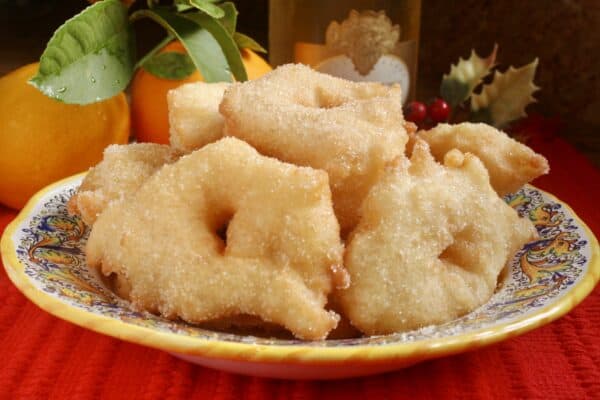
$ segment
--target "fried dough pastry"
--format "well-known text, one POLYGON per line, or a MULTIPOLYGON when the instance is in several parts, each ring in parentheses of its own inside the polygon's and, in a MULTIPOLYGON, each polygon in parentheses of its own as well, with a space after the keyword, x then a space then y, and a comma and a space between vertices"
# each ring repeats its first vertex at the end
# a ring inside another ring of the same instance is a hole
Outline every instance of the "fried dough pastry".
POLYGON ((327 173, 321 171, 292 165, 261 155, 249 145, 235 138, 224 138, 190 154, 163 168, 151 177, 125 201, 114 202, 100 215, 92 229, 86 248, 88 266, 99 268, 104 275, 116 274, 127 283, 127 296, 137 308, 159 313, 168 318, 179 317, 191 323, 198 323, 241 315, 256 315, 266 322, 282 325, 301 339, 322 339, 335 327, 339 318, 336 314, 325 310, 327 298, 342 267, 343 247, 339 237, 339 227, 333 211, 327 173))
POLYGON ((214 142, 222 138, 224 121, 218 109, 224 93, 230 84, 225 82, 213 83, 196 82, 185 84, 168 92, 167 96, 170 130, 170 142, 171 146, 182 153, 187 153, 200 148, 209 143, 214 142))
POLYGON ((417 132, 419 136, 429 144, 432 153, 437 160, 441 161, 447 152, 453 149, 474 154, 482 161, 489 173, 491 185, 500 196, 516 191, 526 183, 541 175, 549 173, 549 165, 546 159, 541 155, 536 153, 524 144, 518 142, 502 132, 489 125, 480 123, 462 123, 457 125, 440 124, 430 130, 417 132))
POLYGON ((219 110, 225 116, 225 134, 237 137, 249 143, 263 154, 296 164, 325 170, 329 176, 335 211, 343 232, 347 232, 358 222, 360 204, 382 171, 385 164, 403 153, 408 139, 404 124, 399 86, 388 87, 378 83, 364 82, 360 83, 348 81, 317 72, 305 66, 289 64, 278 68, 256 80, 232 85, 225 93, 219 110))
POLYGON ((416 141, 410 162, 403 158, 387 170, 381 181, 374 186, 363 204, 363 216, 358 226, 351 234, 345 257, 345 264, 351 278, 350 288, 336 292, 336 297, 352 324, 366 334, 387 334, 447 322, 469 312, 487 301, 494 292, 499 274, 513 254, 535 235, 535 230, 530 221, 519 218, 518 214, 498 197, 490 185, 486 169, 477 157, 454 150, 445 155, 444 165, 437 164, 430 153, 425 142, 416 141))
POLYGON ((68 202, 68 210, 71 214, 80 215, 85 224, 92 225, 98 216, 111 201, 122 198, 136 190, 150 176, 159 168, 168 163, 175 161, 178 157, 177 153, 168 146, 148 143, 116 145, 108 146, 104 151, 103 160, 88 172, 77 192, 68 202))

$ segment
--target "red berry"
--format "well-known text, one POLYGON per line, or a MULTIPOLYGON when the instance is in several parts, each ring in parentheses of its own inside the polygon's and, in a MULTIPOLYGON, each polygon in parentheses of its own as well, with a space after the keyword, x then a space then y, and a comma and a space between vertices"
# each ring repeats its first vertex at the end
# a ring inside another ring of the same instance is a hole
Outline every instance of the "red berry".
POLYGON ((418 123, 424 120, 427 114, 427 110, 425 105, 421 102, 415 101, 411 101, 405 108, 404 112, 406 120, 411 122, 418 123))
POLYGON ((447 121, 449 117, 450 111, 450 107, 442 98, 437 98, 429 105, 428 112, 429 115, 432 120, 437 123, 447 121))

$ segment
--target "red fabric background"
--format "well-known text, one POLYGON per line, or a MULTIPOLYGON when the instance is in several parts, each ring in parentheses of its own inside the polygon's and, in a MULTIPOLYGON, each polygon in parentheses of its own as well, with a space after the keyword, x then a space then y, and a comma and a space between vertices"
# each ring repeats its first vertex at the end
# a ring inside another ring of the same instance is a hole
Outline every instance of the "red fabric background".
MULTIPOLYGON (((497 399, 520 398, 556 399, 577 398, 600 398, 600 287, 573 311, 556 322, 519 337, 478 351, 427 362, 399 371, 367 378, 325 382, 280 381, 234 375, 196 366, 172 357, 166 353, 113 339, 62 321, 42 311, 26 299, 11 283, 3 268, 0 273, 0 399, 17 399, 159 398, 256 399, 302 399, 317 398, 340 399, 458 398, 497 399)), ((595 233, 600 237, 600 171, 563 140, 549 134, 556 127, 545 120, 533 118, 519 127, 520 131, 532 134, 530 145, 548 158, 552 168, 551 174, 534 183, 570 204, 595 233)), ((0 232, 17 213, 0 206, 0 232)))

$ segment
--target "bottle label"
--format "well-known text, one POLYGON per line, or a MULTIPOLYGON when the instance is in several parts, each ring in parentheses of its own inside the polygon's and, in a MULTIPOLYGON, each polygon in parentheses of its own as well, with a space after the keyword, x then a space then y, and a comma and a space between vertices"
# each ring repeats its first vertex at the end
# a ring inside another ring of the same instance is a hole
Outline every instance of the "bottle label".
POLYGON ((332 20, 325 33, 326 41, 324 45, 319 44, 299 42, 295 44, 294 53, 294 60, 309 65, 319 71, 343 78, 355 81, 377 81, 387 84, 399 83, 402 89, 402 101, 405 101, 411 89, 411 77, 415 73, 417 46, 413 40, 400 42, 401 32, 399 24, 394 26, 383 10, 378 12, 368 10, 359 12, 352 10, 348 18, 340 23, 332 20))

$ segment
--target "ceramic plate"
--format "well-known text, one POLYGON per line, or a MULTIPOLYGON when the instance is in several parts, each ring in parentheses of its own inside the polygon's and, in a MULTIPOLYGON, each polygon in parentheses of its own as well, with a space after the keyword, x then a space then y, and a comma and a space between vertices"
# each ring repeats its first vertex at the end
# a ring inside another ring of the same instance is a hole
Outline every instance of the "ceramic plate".
POLYGON ((554 320, 569 311, 591 292, 600 277, 600 258, 597 240, 592 233, 567 205, 554 197, 529 185, 505 200, 522 215, 532 219, 541 239, 528 244, 515 255, 508 265, 508 272, 496 293, 487 304, 467 315, 449 323, 398 334, 355 339, 310 342, 252 337, 208 331, 179 321, 170 321, 154 315, 133 310, 127 303, 115 297, 103 284, 96 273, 88 269, 85 262, 84 249, 89 230, 81 220, 66 213, 66 204, 81 182, 83 174, 56 183, 38 193, 6 229, 1 242, 2 258, 9 277, 28 298, 49 313, 83 327, 121 339, 170 352, 179 357, 201 365, 243 374, 280 378, 325 379, 366 375, 401 368, 424 360, 474 349, 516 336, 554 320))

